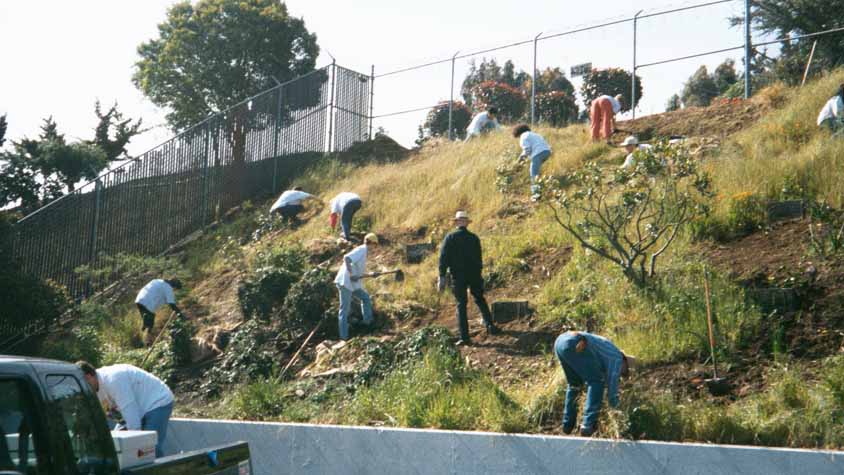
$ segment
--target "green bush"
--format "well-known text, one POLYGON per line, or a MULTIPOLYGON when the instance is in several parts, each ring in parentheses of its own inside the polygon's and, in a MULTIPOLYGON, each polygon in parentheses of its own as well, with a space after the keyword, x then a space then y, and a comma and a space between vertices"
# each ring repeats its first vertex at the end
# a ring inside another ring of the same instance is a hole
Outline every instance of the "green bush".
POLYGON ((100 305, 91 303, 84 303, 74 310, 74 324, 70 330, 50 337, 43 341, 38 352, 39 356, 66 361, 71 361, 85 360, 97 367, 101 364, 103 357, 103 346, 100 336, 100 329, 103 323, 108 321, 109 314, 106 308, 100 305))
POLYGON ((285 406, 284 401, 284 393, 282 384, 272 378, 243 385, 236 389, 231 401, 228 405, 228 415, 233 418, 257 421, 269 420, 282 414, 285 406))
POLYGON ((170 358, 173 364, 178 367, 184 366, 191 363, 191 343, 194 331, 193 325, 182 315, 178 314, 172 320, 168 329, 170 338, 169 353, 170 351, 170 358))
MULTIPOLYGON (((336 288, 333 282, 333 275, 326 269, 317 268, 308 272, 297 282, 291 286, 284 300, 283 307, 287 322, 296 323, 306 328, 310 328, 324 318, 336 300, 336 288)), ((322 328, 329 331, 334 328, 331 324, 322 328)))
POLYGON ((554 91, 536 95, 536 107, 539 120, 548 124, 554 127, 563 127, 577 120, 578 114, 578 108, 573 96, 562 91, 554 91))
MULTIPOLYGON (((448 136, 448 127, 449 105, 449 101, 442 101, 429 111, 424 122, 419 128, 419 138, 418 142, 430 137, 448 136)), ((466 134, 466 130, 472 118, 472 113, 468 106, 461 101, 454 101, 452 105, 452 124, 453 136, 463 140, 466 134)))
MULTIPOLYGON (((607 69, 594 69, 585 76, 580 90, 585 106, 585 112, 588 113, 593 100, 603 95, 614 96, 618 94, 622 94, 621 112, 625 112, 631 110, 631 86, 632 77, 630 73, 620 68, 609 68, 607 69)), ((637 75, 636 80, 637 91, 636 96, 636 106, 641 101, 643 91, 641 78, 637 75)))
POLYGON ((238 288, 238 298, 245 318, 259 318, 265 320, 278 313, 280 304, 284 301, 291 286, 299 280, 306 266, 306 258, 301 248, 291 247, 273 249, 266 253, 258 256, 258 269, 249 278, 244 280, 238 288))
POLYGON ((274 338, 278 333, 259 320, 250 320, 242 325, 233 335, 220 360, 205 374, 205 381, 201 387, 205 393, 212 396, 219 395, 224 388, 238 383, 250 381, 270 376, 274 368, 275 355, 274 348, 274 338))
POLYGON ((485 81, 472 88, 473 102, 473 106, 478 110, 487 110, 492 107, 498 108, 498 113, 497 117, 501 122, 508 123, 512 123, 523 119, 528 103, 526 95, 518 89, 505 83, 493 81, 485 81))

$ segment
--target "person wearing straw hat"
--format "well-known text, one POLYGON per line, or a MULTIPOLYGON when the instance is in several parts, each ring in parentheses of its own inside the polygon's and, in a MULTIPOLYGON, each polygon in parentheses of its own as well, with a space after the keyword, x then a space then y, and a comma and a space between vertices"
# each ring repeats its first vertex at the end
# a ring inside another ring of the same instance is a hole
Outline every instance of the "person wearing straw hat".
POLYGON ((636 358, 625 354, 606 338, 586 332, 570 331, 560 334, 555 343, 555 352, 559 360, 567 382, 567 387, 562 425, 563 432, 568 435, 574 430, 577 412, 577 399, 583 386, 587 386, 587 398, 580 430, 581 436, 591 436, 596 430, 605 386, 607 390, 607 398, 611 407, 617 407, 619 403, 618 392, 619 378, 629 376, 629 369, 635 365, 636 358))
POLYGON ((615 116, 621 109, 622 94, 619 94, 614 97, 607 95, 600 96, 592 101, 590 109, 591 137, 593 141, 606 140, 608 143, 614 129, 615 116))
POLYGON ((636 150, 645 150, 651 148, 651 146, 647 144, 640 144, 635 136, 630 135, 619 146, 624 147, 628 154, 626 157, 624 162, 621 166, 621 168, 627 169, 635 166, 635 161, 634 154, 636 150))
POLYGON ((334 281, 338 289, 340 302, 338 315, 339 337, 343 340, 349 340, 349 323, 348 319, 353 298, 357 298, 361 303, 361 309, 363 317, 363 325, 370 326, 374 323, 372 309, 372 303, 369 295, 363 288, 361 278, 366 272, 366 265, 369 246, 376 246, 380 243, 376 234, 367 233, 362 244, 343 256, 343 260, 334 281))
POLYGON ((487 132, 492 130, 496 130, 501 128, 496 118, 498 111, 497 107, 491 107, 486 111, 480 112, 473 117, 466 131, 466 137, 464 142, 469 142, 473 137, 478 137, 487 132))
POLYGON ((457 211, 454 220, 457 229, 446 236, 442 243, 439 258, 439 268, 438 291, 442 292, 446 285, 446 274, 450 273, 452 280, 452 290, 457 302, 457 317, 461 343, 467 344, 471 342, 468 328, 467 311, 468 300, 467 291, 471 293, 481 313, 488 334, 495 334, 499 331, 492 321, 492 316, 484 295, 482 272, 482 252, 480 240, 474 233, 468 231, 467 226, 471 221, 467 212, 463 211, 457 211))
POLYGON ((176 304, 174 289, 182 289, 182 282, 178 279, 153 279, 144 286, 139 292, 136 297, 135 302, 142 319, 142 332, 145 332, 144 342, 149 346, 152 342, 152 330, 154 325, 155 313, 160 307, 166 304, 181 317, 182 313, 176 304))

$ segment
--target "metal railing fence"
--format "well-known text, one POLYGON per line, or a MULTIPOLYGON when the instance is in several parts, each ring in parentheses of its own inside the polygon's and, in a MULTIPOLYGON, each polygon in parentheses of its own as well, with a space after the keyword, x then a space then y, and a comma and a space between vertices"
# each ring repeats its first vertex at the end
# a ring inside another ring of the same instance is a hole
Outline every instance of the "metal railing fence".
POLYGON ((302 163, 328 152, 343 151, 355 142, 366 138, 368 130, 371 77, 333 64, 261 93, 207 119, 147 152, 23 218, 13 228, 13 254, 26 273, 64 285, 75 298, 84 297, 110 283, 113 277, 106 271, 100 279, 82 279, 75 270, 84 265, 96 268, 105 261, 101 257, 120 253, 157 255, 245 200, 278 192, 302 163))

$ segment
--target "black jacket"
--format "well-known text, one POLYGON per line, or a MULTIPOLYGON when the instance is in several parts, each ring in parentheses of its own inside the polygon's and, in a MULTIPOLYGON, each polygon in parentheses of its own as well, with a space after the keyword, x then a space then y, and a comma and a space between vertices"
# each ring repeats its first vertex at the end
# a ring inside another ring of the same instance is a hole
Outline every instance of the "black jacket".
POLYGON ((448 270, 455 277, 475 277, 481 275, 482 265, 482 253, 480 240, 476 235, 469 231, 465 227, 461 227, 447 235, 443 241, 441 246, 439 260, 439 275, 444 277, 448 270))

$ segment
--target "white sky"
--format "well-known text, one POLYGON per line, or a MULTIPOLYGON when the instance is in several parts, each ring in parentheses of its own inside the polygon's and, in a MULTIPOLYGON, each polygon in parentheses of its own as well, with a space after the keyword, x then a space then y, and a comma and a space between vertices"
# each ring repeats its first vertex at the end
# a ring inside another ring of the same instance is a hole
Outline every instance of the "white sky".
MULTIPOLYGON (((155 36, 171 0, 0 0, 0 43, 3 51, 0 75, 0 115, 7 112, 10 125, 7 140, 37 135, 42 118, 52 115, 68 138, 90 138, 96 121, 92 106, 98 97, 106 106, 117 100, 123 113, 130 117, 143 117, 145 125, 156 127, 130 144, 130 153, 139 154, 172 136, 164 124, 163 114, 137 91, 131 81, 137 45, 155 36)), ((463 53, 532 38, 539 32, 556 33, 575 27, 632 15, 640 9, 650 12, 699 2, 692 0, 641 0, 605 0, 598 8, 589 2, 565 2, 558 0, 472 1, 429 0, 421 3, 390 0, 291 0, 286 2, 292 15, 305 18, 306 28, 316 33, 321 50, 318 66, 330 63, 329 51, 341 65, 368 74, 373 63, 377 74, 428 61, 447 58, 459 50, 463 53)), ((727 17, 742 14, 742 1, 639 21, 638 64, 743 44, 741 28, 728 28, 727 17)), ((559 66, 567 72, 573 64, 592 62, 595 67, 632 67, 632 24, 626 24, 539 42, 538 68, 559 66)), ((375 115, 427 106, 449 98, 450 64, 444 64, 417 71, 375 79, 375 115)), ((683 82, 703 63, 711 70, 727 57, 734 57, 741 69, 741 51, 641 69, 644 91, 638 114, 661 112, 669 96, 681 90, 683 82)), ((405 145, 411 145, 425 111, 374 121, 405 145)), ((531 70, 532 44, 487 54, 501 63, 512 58, 518 69, 531 70)), ((455 100, 468 67, 468 58, 456 63, 455 100)))

